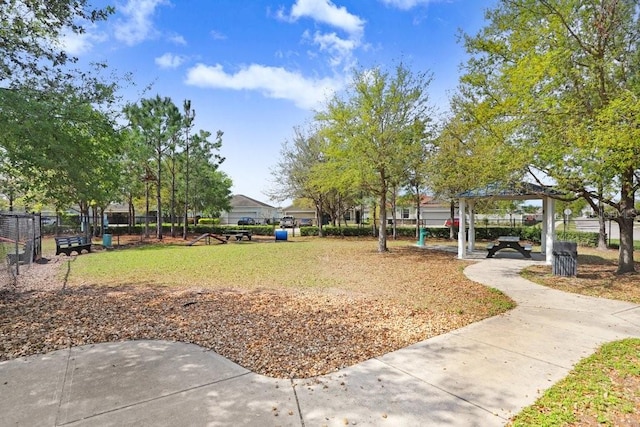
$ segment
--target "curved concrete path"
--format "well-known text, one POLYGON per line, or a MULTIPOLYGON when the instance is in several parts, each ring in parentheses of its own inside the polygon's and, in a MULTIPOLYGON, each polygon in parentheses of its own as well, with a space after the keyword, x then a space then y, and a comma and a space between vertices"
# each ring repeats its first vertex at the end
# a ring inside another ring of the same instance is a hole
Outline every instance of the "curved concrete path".
POLYGON ((0 425, 77 426, 120 425, 177 426, 343 426, 347 425, 394 426, 500 426, 539 396, 541 392, 566 375, 577 361, 590 354, 602 343, 627 337, 640 337, 640 305, 574 295, 541 287, 521 278, 517 271, 533 262, 512 259, 496 258, 483 260, 466 268, 465 273, 470 279, 503 290, 519 304, 514 310, 322 377, 304 380, 278 380, 257 375, 210 351, 194 345, 159 341, 120 342, 78 347, 0 363, 0 425))

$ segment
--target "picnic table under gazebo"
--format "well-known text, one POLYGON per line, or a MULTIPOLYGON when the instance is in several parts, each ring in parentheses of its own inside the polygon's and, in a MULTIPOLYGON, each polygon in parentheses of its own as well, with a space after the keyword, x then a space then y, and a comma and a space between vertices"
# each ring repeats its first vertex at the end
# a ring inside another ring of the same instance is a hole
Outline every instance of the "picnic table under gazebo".
POLYGON ((511 185, 491 185, 478 189, 465 191, 457 196, 459 200, 459 212, 460 230, 464 230, 468 227, 466 223, 467 213, 469 218, 468 237, 465 232, 458 232, 458 259, 466 259, 468 254, 473 253, 476 249, 475 226, 475 204, 477 200, 485 199, 498 200, 542 200, 543 218, 541 233, 541 252, 545 257, 546 264, 552 265, 553 259, 552 249, 555 238, 555 221, 554 216, 555 200, 551 197, 559 194, 550 187, 543 186, 536 184, 524 182, 511 185))

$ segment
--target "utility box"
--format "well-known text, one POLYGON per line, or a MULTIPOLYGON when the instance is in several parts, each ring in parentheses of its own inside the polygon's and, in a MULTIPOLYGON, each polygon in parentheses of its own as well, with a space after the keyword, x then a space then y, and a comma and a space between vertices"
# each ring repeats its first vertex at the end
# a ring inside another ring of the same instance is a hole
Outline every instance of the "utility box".
POLYGON ((575 242, 558 241, 553 243, 553 258, 552 271, 553 275, 562 276, 577 276, 577 243, 575 242))
POLYGON ((419 235, 419 240, 417 244, 417 245, 421 247, 424 246, 425 242, 425 239, 428 235, 429 234, 427 229, 423 227, 424 228, 420 228, 419 235))

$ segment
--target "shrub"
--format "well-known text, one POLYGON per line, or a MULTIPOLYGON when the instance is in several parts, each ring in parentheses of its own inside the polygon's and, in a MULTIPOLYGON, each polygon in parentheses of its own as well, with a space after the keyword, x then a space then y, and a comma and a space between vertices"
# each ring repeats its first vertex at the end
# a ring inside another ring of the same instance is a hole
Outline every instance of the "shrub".
POLYGON ((220 219, 218 218, 200 218, 198 221, 198 225, 215 225, 220 224, 220 219))
POLYGON ((565 232, 557 232, 557 240, 566 241, 576 242, 580 246, 596 247, 598 242, 599 233, 595 232, 588 232, 570 231, 565 232))

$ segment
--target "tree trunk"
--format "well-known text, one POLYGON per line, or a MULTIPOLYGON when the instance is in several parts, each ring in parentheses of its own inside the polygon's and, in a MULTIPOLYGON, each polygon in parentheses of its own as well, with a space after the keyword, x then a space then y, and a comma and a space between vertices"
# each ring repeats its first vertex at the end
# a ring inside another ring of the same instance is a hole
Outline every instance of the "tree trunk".
POLYGON ((380 207, 380 221, 378 241, 378 252, 381 253, 387 252, 387 219, 386 204, 387 202, 386 198, 387 190, 381 192, 379 201, 380 207))
POLYGON ((633 232, 633 218, 619 218, 618 222, 620 229, 620 239, 619 254, 617 274, 635 272, 635 265, 633 253, 634 249, 633 232))
POLYGON ((323 205, 322 200, 322 196, 319 196, 315 201, 316 214, 318 229, 318 233, 319 237, 324 237, 323 222, 323 211, 322 207, 323 205))
POLYGON ((421 200, 420 193, 419 189, 416 189, 416 195, 417 193, 416 200, 416 238, 420 238, 420 227, 421 229, 420 218, 421 220, 420 214, 421 200))
POLYGON ((175 159, 175 152, 172 158, 172 166, 171 189, 171 204, 170 208, 171 214, 171 237, 174 238, 176 237, 176 215, 175 211, 176 201, 176 182, 175 159))
POLYGON ((321 202, 317 202, 319 203, 316 203, 316 215, 318 226, 318 233, 319 237, 324 237, 323 222, 322 206, 321 202))
POLYGON ((378 236, 377 231, 378 230, 377 225, 377 207, 374 202, 371 208, 373 213, 372 222, 372 233, 374 237, 377 237, 378 236))
POLYGON ((185 176, 185 197, 184 216, 183 235, 183 239, 187 240, 188 230, 188 211, 189 189, 189 152, 188 137, 188 133, 187 135, 186 157, 185 176))
POLYGON ((606 228, 606 224, 604 216, 601 212, 598 216, 599 228, 599 232, 597 249, 599 250, 603 250, 603 251, 608 249, 607 244, 606 228))
POLYGON ((392 214, 392 236, 393 240, 397 240, 397 207, 396 188, 394 187, 391 194, 392 198, 391 204, 392 214))
POLYGON ((106 216, 105 212, 105 208, 101 206, 99 209, 100 217, 100 226, 101 224, 100 231, 100 235, 103 236, 105 232, 107 232, 105 220, 106 216))
POLYGON ((150 199, 149 180, 147 179, 145 183, 145 194, 146 202, 145 223, 145 238, 149 238, 149 217, 150 199))
POLYGON ((96 206, 93 206, 91 210, 92 216, 91 220, 92 224, 92 236, 98 237, 100 235, 98 227, 98 211, 96 206))
POLYGON ((157 213, 156 217, 157 219, 157 239, 162 240, 163 236, 162 223, 162 219, 161 192, 161 178, 162 166, 161 162, 162 158, 160 148, 158 148, 157 169, 156 192, 157 209, 157 213))
POLYGON ((634 170, 629 170, 623 177, 623 182, 621 190, 621 195, 619 204, 620 208, 619 211, 620 215, 617 219, 620 230, 620 236, 619 257, 617 273, 619 274, 635 272, 634 253, 634 241, 633 237, 634 233, 634 220, 636 211, 634 206, 635 196, 632 185, 634 174, 634 170))
POLYGON ((131 234, 132 227, 136 226, 135 225, 135 208, 131 194, 129 194, 128 201, 128 210, 129 214, 128 223, 128 234, 131 234))

